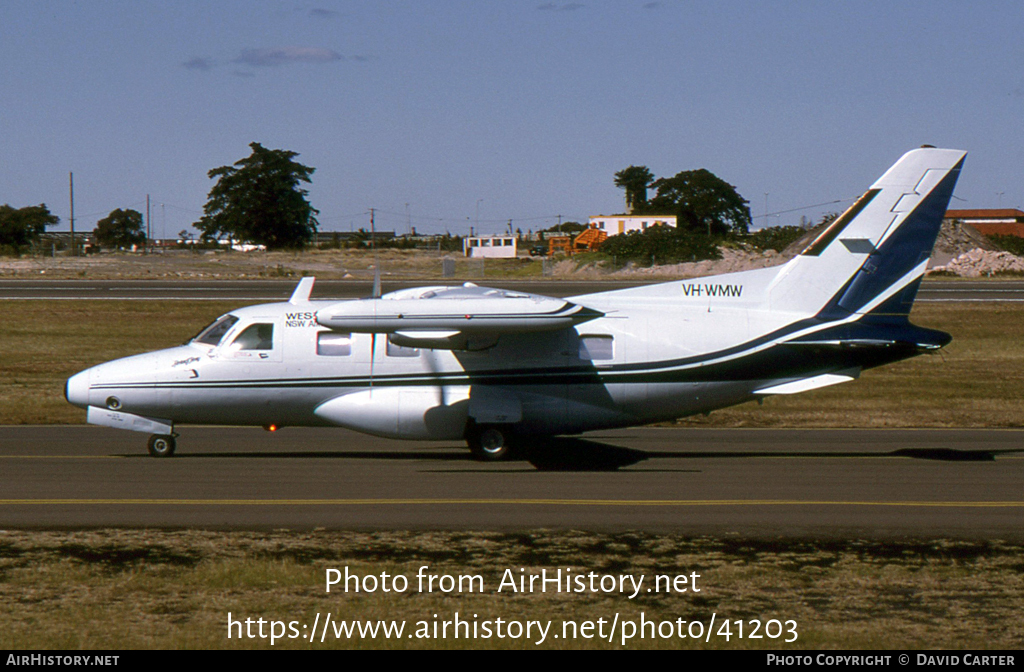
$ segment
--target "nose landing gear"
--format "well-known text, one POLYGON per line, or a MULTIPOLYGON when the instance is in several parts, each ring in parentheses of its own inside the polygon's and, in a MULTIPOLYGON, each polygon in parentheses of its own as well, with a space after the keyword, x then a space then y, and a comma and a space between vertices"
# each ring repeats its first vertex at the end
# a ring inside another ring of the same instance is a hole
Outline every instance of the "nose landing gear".
POLYGON ((155 434, 150 437, 148 444, 148 451, 151 456, 156 457, 169 457, 173 456, 176 446, 176 442, 175 435, 165 435, 155 434))

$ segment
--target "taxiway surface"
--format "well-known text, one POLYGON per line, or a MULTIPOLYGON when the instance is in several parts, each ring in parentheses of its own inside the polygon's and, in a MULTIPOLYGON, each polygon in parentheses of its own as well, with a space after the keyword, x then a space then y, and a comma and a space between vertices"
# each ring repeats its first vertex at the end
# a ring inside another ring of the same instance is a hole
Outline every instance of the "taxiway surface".
POLYGON ((136 527, 254 529, 511 529, 537 528, 632 529, 718 535, 844 537, 926 537, 1023 539, 1024 531, 1024 430, 814 430, 644 428, 593 433, 581 450, 625 450, 639 461, 616 471, 588 471, 585 464, 541 472, 525 461, 496 464, 474 462, 460 442, 415 443, 385 440, 338 429, 285 428, 273 434, 248 428, 182 428, 176 457, 161 460, 146 455, 144 434, 82 426, 0 427, 0 528, 136 527))

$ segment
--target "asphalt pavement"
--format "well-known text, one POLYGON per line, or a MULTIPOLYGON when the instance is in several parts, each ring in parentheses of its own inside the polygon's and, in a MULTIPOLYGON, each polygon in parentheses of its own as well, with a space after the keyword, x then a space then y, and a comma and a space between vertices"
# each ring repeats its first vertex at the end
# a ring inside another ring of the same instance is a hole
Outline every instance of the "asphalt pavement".
POLYGON ((247 428, 182 428, 174 458, 149 458, 144 434, 84 426, 0 427, 0 528, 138 527, 252 529, 511 529, 535 528, 632 529, 697 534, 798 537, 943 538, 1024 539, 1024 430, 807 430, 645 428, 600 432, 553 447, 539 469, 526 460, 492 464, 476 462, 459 442, 416 443, 379 439, 341 429, 286 428, 273 433, 247 428))

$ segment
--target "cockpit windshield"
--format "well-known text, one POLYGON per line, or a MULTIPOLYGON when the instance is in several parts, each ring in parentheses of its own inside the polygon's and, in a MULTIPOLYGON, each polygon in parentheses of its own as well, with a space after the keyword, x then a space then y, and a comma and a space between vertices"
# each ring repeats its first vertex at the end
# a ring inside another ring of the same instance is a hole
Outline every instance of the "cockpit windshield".
POLYGON ((214 346, 218 345, 225 335, 239 319, 232 315, 224 315, 202 330, 190 342, 214 346))

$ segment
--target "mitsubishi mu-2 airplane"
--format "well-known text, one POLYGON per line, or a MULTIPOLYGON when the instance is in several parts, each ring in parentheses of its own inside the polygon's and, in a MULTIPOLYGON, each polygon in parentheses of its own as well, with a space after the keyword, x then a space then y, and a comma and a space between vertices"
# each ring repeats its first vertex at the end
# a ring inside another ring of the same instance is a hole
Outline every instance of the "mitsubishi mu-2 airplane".
POLYGON ((904 155, 800 254, 782 266, 562 298, 464 284, 405 289, 374 298, 339 301, 310 300, 313 278, 302 279, 288 302, 243 307, 223 315, 184 345, 98 364, 67 379, 66 400, 86 410, 89 423, 151 434, 148 451, 159 458, 174 455, 177 425, 338 426, 382 437, 418 440, 465 440, 476 459, 501 460, 517 450, 543 450, 546 438, 666 421, 780 394, 794 394, 856 379, 865 370, 936 350, 951 342, 948 334, 910 324, 909 315, 966 153, 926 146, 904 155))

